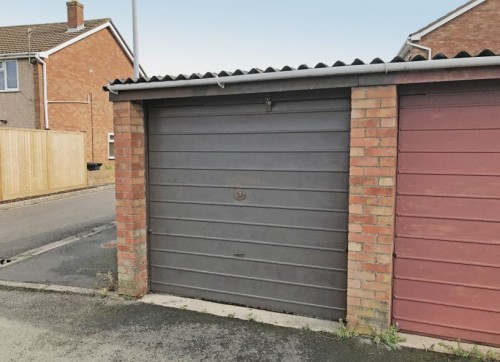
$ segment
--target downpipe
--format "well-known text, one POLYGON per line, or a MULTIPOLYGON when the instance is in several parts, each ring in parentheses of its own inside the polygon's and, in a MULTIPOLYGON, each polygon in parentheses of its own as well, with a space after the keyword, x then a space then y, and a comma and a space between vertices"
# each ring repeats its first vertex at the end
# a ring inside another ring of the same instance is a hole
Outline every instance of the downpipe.
POLYGON ((49 117, 48 106, 47 83, 47 68, 46 64, 40 57, 38 53, 34 55, 36 56, 34 57, 42 64, 43 92, 44 114, 44 127, 45 131, 50 129, 49 117))

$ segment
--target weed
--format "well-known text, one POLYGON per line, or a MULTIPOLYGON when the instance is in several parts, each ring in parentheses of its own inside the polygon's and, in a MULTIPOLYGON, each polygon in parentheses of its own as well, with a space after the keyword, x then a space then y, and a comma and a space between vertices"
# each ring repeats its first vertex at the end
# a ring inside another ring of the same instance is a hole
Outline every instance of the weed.
POLYGON ((181 306, 182 311, 183 310, 186 310, 188 307, 188 305, 185 305, 181 306))
POLYGON ((440 346, 446 349, 449 353, 459 357, 470 359, 474 361, 487 362, 495 361, 500 360, 500 355, 489 349, 485 354, 480 350, 477 345, 474 345, 472 349, 469 351, 462 348, 460 339, 457 342, 457 348, 444 343, 439 343, 440 346))
POLYGON ((396 349, 398 344, 407 340, 399 335, 397 326, 392 325, 386 330, 376 334, 373 336, 373 340, 376 345, 383 344, 392 350, 396 349))
POLYGON ((252 321, 256 321, 256 317, 253 313, 249 313, 247 316, 247 318, 248 320, 254 322, 252 321))
POLYGON ((435 349, 435 344, 430 345, 432 346, 427 347, 424 345, 423 344, 423 349, 427 352, 433 352, 435 349))
POLYGON ((301 330, 306 331, 311 331, 310 325, 308 324, 307 324, 301 328, 303 329, 301 330))
POLYGON ((106 291, 107 292, 116 291, 117 287, 116 279, 111 271, 106 272, 108 273, 97 273, 96 276, 96 289, 102 289, 106 291))
POLYGON ((235 318, 235 313, 230 313, 226 316, 230 318, 235 318))
POLYGON ((106 298, 108 293, 108 291, 104 288, 100 289, 98 291, 98 296, 102 298, 106 298))
POLYGON ((137 301, 137 298, 131 297, 133 296, 122 295, 120 296, 123 300, 128 301, 137 301))
POLYGON ((336 336, 340 339, 344 339, 356 337, 359 335, 347 325, 342 319, 339 320, 340 326, 336 332, 336 336))

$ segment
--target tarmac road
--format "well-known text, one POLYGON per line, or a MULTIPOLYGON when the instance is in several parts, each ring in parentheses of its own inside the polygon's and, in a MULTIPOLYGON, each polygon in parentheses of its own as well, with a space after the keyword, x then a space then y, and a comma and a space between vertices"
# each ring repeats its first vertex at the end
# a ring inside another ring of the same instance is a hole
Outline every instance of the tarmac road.
POLYGON ((5 210, 0 210, 0 259, 8 259, 25 252, 56 241, 82 233, 88 233, 95 227, 113 222, 115 218, 115 189, 109 189, 78 196, 27 206, 5 210))
POLYGON ((466 361, 460 358, 428 351, 405 349, 391 351, 357 339, 339 340, 332 334, 284 328, 183 310, 165 308, 117 299, 37 292, 28 292, 9 290, 0 290, 0 361, 149 361, 284 361, 288 362, 301 361, 391 362, 466 361))

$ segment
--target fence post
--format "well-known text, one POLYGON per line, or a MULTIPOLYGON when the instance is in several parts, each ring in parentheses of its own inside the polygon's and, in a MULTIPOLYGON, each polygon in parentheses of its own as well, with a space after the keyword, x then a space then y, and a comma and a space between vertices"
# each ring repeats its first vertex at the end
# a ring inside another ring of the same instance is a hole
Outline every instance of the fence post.
MULTIPOLYGON (((84 159, 86 163, 88 159, 87 156, 87 133, 82 131, 81 133, 83 134, 83 149, 84 159)), ((84 170, 85 174, 85 187, 88 187, 89 185, 89 172, 86 166, 84 170)))
POLYGON ((53 188, 53 158, 52 135, 51 131, 46 130, 48 131, 44 131, 46 148, 47 167, 45 171, 46 172, 47 182, 48 192, 51 192, 53 188))

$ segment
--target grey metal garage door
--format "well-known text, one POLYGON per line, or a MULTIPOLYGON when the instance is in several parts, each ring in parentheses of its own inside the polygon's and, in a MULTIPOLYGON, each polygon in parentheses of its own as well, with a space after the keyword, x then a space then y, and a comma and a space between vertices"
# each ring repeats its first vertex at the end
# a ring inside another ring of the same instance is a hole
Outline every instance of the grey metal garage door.
POLYGON ((154 291, 333 319, 344 318, 346 313, 348 194, 350 122, 350 100, 347 92, 335 92, 272 97, 272 106, 265 106, 265 96, 200 101, 198 105, 161 102, 149 106, 149 201, 151 289, 154 291))

